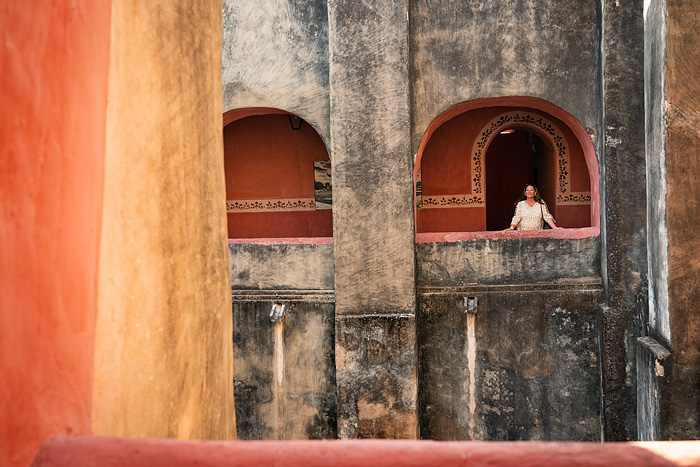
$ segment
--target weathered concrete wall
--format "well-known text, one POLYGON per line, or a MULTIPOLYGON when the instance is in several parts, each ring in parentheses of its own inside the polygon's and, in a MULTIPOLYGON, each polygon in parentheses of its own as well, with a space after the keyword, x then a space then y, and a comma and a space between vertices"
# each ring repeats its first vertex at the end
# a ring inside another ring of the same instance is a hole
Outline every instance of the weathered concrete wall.
POLYGON ((637 425, 638 437, 640 441, 660 441, 660 413, 659 380, 664 378, 667 364, 672 362, 670 351, 649 336, 639 337, 637 344, 637 359, 636 363, 637 377, 637 425))
POLYGON ((338 314, 390 312, 412 313, 414 308, 413 218, 412 164, 408 132, 409 112, 408 39, 407 4, 383 2, 374 7, 349 1, 332 1, 329 5, 331 21, 331 109, 334 116, 331 129, 331 156, 333 163, 334 242, 336 271, 337 309, 338 314))
POLYGON ((229 256, 233 294, 233 333, 235 403, 237 418, 237 432, 239 439, 323 439, 337 437, 336 386, 335 382, 334 295, 333 244, 287 244, 241 243, 229 243, 229 256), (283 323, 272 323, 269 316, 273 302, 286 305, 283 323))
MULTIPOLYGON (((646 315, 640 317, 643 321, 641 334, 663 342, 668 346, 671 341, 668 302, 668 247, 666 209, 667 189, 666 185, 665 136, 665 57, 666 52, 665 21, 665 0, 654 0, 645 3, 644 17, 645 95, 647 196, 647 217, 648 237, 647 241, 649 304, 646 315)), ((637 343, 637 417, 638 439, 643 440, 660 440, 660 434, 658 373, 655 364, 656 360, 649 348, 637 343)))
MULTIPOLYGON (((234 326, 236 409, 240 419, 238 434, 244 439, 334 438, 336 432, 333 306, 334 265, 333 244, 288 244, 230 243, 229 248, 231 286, 234 291, 234 326), (272 301, 281 297, 292 300, 284 325, 283 344, 285 359, 283 394, 279 393, 274 379, 276 364, 273 358, 275 324, 268 319, 272 301), (289 290, 308 291, 297 296, 279 296, 289 290), (278 407, 284 412, 280 423, 278 407)), ((330 139, 329 96, 328 15, 326 0, 270 0, 251 2, 223 0, 223 39, 221 61, 224 111, 249 107, 272 107, 297 114, 314 127, 328 147, 330 139)))
POLYGON ((297 244, 229 243, 234 331, 233 336, 235 404, 237 417, 237 434, 240 439, 314 439, 337 438, 337 415, 336 406, 333 272, 333 244, 297 244), (273 303, 285 304, 285 317, 282 323, 271 322, 269 315, 273 303))
MULTIPOLYGON (((224 30, 229 44, 253 44, 249 47, 224 46, 225 107, 269 106, 295 111, 315 125, 330 148, 334 164, 334 281, 328 281, 329 258, 323 249, 273 251, 269 257, 256 256, 262 252, 237 246, 232 257, 242 261, 232 285, 239 288, 328 289, 335 286, 337 300, 336 335, 355 335, 361 318, 343 318, 355 314, 386 314, 376 319, 412 319, 414 305, 412 243, 406 233, 412 232, 410 184, 401 175, 410 158, 403 159, 404 146, 415 149, 430 122, 452 105, 468 100, 489 97, 523 95, 541 98, 570 112, 591 135, 600 156, 602 217, 600 238, 550 240, 520 239, 509 242, 478 241, 417 245, 417 283, 437 287, 469 284, 536 283, 603 276, 606 306, 600 307, 604 376, 606 437, 609 441, 636 438, 635 355, 646 302, 646 171, 643 157, 642 84, 642 0, 631 3, 592 0, 574 5, 558 1, 458 2, 416 0, 405 4, 361 6, 353 2, 331 1, 328 6, 329 24, 320 14, 321 3, 267 2, 251 7, 228 2, 223 15, 233 26, 224 30), (306 98, 309 82, 315 86, 326 72, 328 100, 306 98), (315 27, 326 28, 328 48, 308 32, 315 27), (320 122, 327 101, 333 118, 325 130, 320 122), (301 72, 283 74, 290 55, 301 72), (308 271, 320 267, 300 280, 294 270, 308 271), (409 14, 410 34, 406 34, 403 12, 409 14), (277 269, 288 259, 293 265, 282 272, 277 269), (403 138, 410 121, 409 146, 403 138), (260 80, 254 76, 260 69, 267 78, 260 80)), ((340 421, 353 419, 357 407, 340 404, 340 421)), ((350 374, 339 377, 339 383, 371 387, 350 374)), ((410 329, 378 322, 362 325, 370 329, 410 329)), ((663 278, 658 275, 654 298, 663 301, 663 278)), ((348 420, 347 436, 357 435, 357 425, 348 420)), ((658 261, 663 264, 662 247, 652 246, 658 261)), ((397 380, 410 385, 409 372, 397 380)), ((655 217, 664 218, 661 207, 655 217)))
POLYGON ((338 437, 342 439, 355 438, 416 438, 418 434, 417 418, 416 329, 414 317, 397 315, 379 316, 369 314, 362 316, 346 316, 336 322, 336 364, 338 384, 338 437))
POLYGON ((93 429, 96 434, 123 436, 234 439, 233 358, 231 342, 230 283, 227 260, 224 175, 220 93, 221 2, 178 1, 114 1, 112 15, 104 200, 99 269, 93 401, 93 429))
POLYGON ((650 332, 667 343, 671 342, 668 301, 668 249, 666 199, 667 198, 665 105, 666 101, 665 79, 666 67, 666 31, 665 0, 652 0, 645 7, 644 27, 645 61, 645 99, 646 133, 647 202, 649 294, 650 312, 648 319, 650 332))
POLYGON ((331 158, 333 162, 333 201, 336 303, 337 368, 339 436, 343 438, 364 437, 386 437, 409 438, 417 437, 415 353, 415 297, 413 197, 409 122, 408 1, 363 3, 346 0, 330 0, 329 5, 331 134, 331 158), (369 354, 369 360, 357 358, 361 354, 369 354), (347 354, 344 365, 340 354, 347 354))
POLYGON ((559 440, 599 441, 602 435, 600 411, 600 362, 598 356, 597 306, 603 299, 601 283, 596 280, 521 286, 474 286, 447 288, 420 288, 418 296, 419 389, 421 437, 442 440, 559 440), (464 305, 465 297, 476 299, 475 314, 469 313, 464 305))
POLYGON ((411 41, 411 63, 412 141, 414 152, 429 123, 447 109, 457 103, 477 98, 524 95, 542 98, 568 111, 599 138, 601 131, 599 120, 600 106, 599 102, 600 86, 597 75, 600 64, 598 2, 590 0, 576 2, 511 0, 495 2, 438 0, 413 0, 410 7, 411 41))
POLYGON ((610 441, 636 439, 636 413, 635 362, 639 297, 644 294, 647 274, 646 249, 646 190, 644 150, 643 67, 643 1, 621 2, 614 0, 604 0, 602 4, 604 65, 601 76, 604 95, 604 117, 605 138, 601 142, 604 156, 601 160, 601 192, 603 197, 602 224, 603 274, 607 307, 602 309, 604 358, 604 383, 606 439, 610 441))
MULTIPOLYGON (((460 102, 482 98, 523 95, 541 98, 566 110, 577 119, 591 136, 594 143, 601 140, 603 130, 600 70, 601 64, 601 11, 596 1, 569 3, 553 1, 537 2, 514 1, 502 2, 481 2, 413 1, 411 6, 412 147, 415 151, 428 125, 446 109, 460 102)), ((572 280, 577 281, 597 280, 601 274, 600 239, 596 237, 572 239, 526 238, 496 240, 484 239, 445 243, 422 243, 417 245, 417 285, 442 288, 478 284, 525 284, 572 280)), ((503 422, 492 417, 476 431, 484 439, 524 438, 543 436, 552 439, 600 439, 600 420, 597 415, 580 427, 580 432, 537 426, 537 433, 518 432, 513 421, 503 422)), ((438 437, 455 428, 447 438, 462 439, 470 437, 464 413, 456 418, 437 414, 421 416, 421 436, 438 437)), ((574 294, 575 299, 587 300, 584 311, 590 332, 584 344, 596 356, 598 351, 596 310, 603 297, 597 292, 592 295, 574 294)), ((600 395, 599 367, 593 366, 584 376, 591 394, 600 395)), ((567 376, 556 371, 546 384, 561 385, 567 376)), ((598 402, 589 397, 582 405, 599 415, 598 402)), ((420 370, 421 388, 435 383, 420 370)), ((517 407, 521 418, 527 413, 525 401, 520 400, 517 407)), ((460 387, 461 397, 468 397, 468 391, 460 387)), ((487 313, 497 314, 499 310, 488 308, 487 313)), ((425 335, 420 322, 419 338, 425 335)), ((561 338, 565 340, 566 331, 562 328, 561 338)))
POLYGON ((244 107, 269 107, 282 109, 299 115, 316 129, 328 145, 329 139, 328 37, 328 17, 326 0, 269 0, 250 2, 225 0, 223 8, 223 41, 221 58, 223 87, 223 112, 244 107))
POLYGON ((700 316, 697 311, 700 295, 697 284, 700 278, 700 238, 697 227, 698 201, 700 197, 700 159, 696 151, 700 143, 700 103, 697 97, 700 91, 700 51, 697 46, 697 32, 700 27, 700 5, 694 2, 667 0, 651 2, 646 11, 647 79, 647 109, 648 133, 647 156, 650 166, 649 218, 654 228, 650 230, 649 251, 652 262, 649 270, 651 293, 649 334, 672 351, 672 356, 664 363, 665 373, 659 380, 659 435, 661 439, 694 439, 700 437, 700 350, 696 339, 700 332, 700 316))
POLYGON ((429 243, 420 243, 416 245, 416 254, 417 282, 419 286, 450 287, 472 284, 528 284, 580 278, 600 277, 600 243, 598 237, 575 239, 541 238, 521 238, 490 240, 486 239, 477 239, 459 242, 429 243))
POLYGON ((229 243, 229 261, 231 273, 231 288, 236 289, 279 289, 302 290, 333 290, 334 283, 333 244, 266 244, 244 243, 229 243))
POLYGON ((234 378, 238 439, 319 439, 336 438, 336 419, 333 294, 298 293, 279 291, 235 291, 233 295, 234 345, 234 378), (284 320, 272 323, 269 316, 273 303, 285 304, 284 320))

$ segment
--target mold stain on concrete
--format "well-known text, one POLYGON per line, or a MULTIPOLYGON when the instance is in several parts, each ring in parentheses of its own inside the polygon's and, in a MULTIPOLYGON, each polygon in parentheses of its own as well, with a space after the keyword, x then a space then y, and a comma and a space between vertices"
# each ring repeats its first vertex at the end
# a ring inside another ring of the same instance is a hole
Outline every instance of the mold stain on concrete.
POLYGON ((467 358, 469 382, 468 395, 469 393, 469 411, 470 415, 469 424, 469 438, 474 441, 476 432, 476 382, 475 374, 476 366, 476 338, 475 333, 476 315, 472 313, 467 313, 466 317, 467 345, 467 358))
POLYGON ((282 320, 275 323, 274 351, 275 371, 275 400, 277 407, 277 436, 279 440, 285 439, 284 432, 284 358, 284 344, 283 333, 284 329, 282 320))

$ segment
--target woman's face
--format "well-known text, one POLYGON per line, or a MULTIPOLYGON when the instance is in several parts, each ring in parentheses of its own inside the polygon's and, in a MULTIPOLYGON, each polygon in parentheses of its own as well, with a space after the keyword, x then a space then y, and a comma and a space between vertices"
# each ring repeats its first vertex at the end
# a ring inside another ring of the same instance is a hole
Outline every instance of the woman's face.
POLYGON ((529 200, 534 199, 535 191, 534 187, 532 186, 527 186, 525 192, 526 198, 529 200))

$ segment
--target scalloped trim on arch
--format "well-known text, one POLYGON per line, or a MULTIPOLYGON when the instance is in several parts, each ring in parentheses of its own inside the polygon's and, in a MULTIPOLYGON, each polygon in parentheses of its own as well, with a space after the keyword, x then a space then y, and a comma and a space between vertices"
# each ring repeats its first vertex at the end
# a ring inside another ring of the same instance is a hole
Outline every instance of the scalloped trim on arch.
POLYGON ((535 127, 541 130, 551 142, 555 149, 557 160, 556 168, 558 185, 556 201, 556 205, 586 205, 591 203, 591 191, 579 192, 572 192, 570 182, 570 164, 569 147, 566 138, 559 128, 543 116, 536 112, 510 111, 494 117, 482 130, 479 137, 475 142, 471 151, 473 163, 472 168, 473 192, 482 193, 482 172, 484 152, 493 138, 507 126, 518 125, 529 127, 535 127))
POLYGON ((483 127, 473 145, 471 149, 471 168, 470 172, 472 192, 467 194, 419 196, 418 207, 422 209, 456 207, 485 207, 485 198, 483 180, 484 154, 492 139, 506 127, 514 125, 540 129, 555 147, 557 161, 556 167, 558 184, 556 201, 556 205, 589 205, 591 201, 591 191, 577 192, 572 192, 570 182, 570 163, 568 142, 560 129, 545 117, 534 111, 520 111, 506 112, 496 116, 483 127))

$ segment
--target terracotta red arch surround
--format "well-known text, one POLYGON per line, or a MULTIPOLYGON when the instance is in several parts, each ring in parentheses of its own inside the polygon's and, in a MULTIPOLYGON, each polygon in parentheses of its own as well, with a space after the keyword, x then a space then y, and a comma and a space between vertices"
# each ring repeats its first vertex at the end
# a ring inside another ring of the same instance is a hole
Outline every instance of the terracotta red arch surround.
MULTIPOLYGON (((508 236, 549 236, 565 238, 584 237, 600 235, 600 201, 599 188, 600 180, 598 164, 595 149, 586 130, 575 117, 563 109, 545 100, 527 96, 502 97, 479 99, 463 102, 448 109, 436 118, 427 128, 422 138, 414 160, 414 170, 413 174, 414 188, 419 173, 421 160, 424 151, 433 133, 444 123, 458 115, 472 110, 489 107, 499 107, 528 108, 546 113, 563 122, 574 135, 582 149, 590 180, 591 200, 591 228, 554 231, 540 231, 536 233, 516 232, 508 232, 508 236)), ((469 238, 497 238, 503 235, 499 232, 465 232, 446 235, 434 233, 417 233, 417 242, 432 241, 446 241, 461 240, 469 238)))

